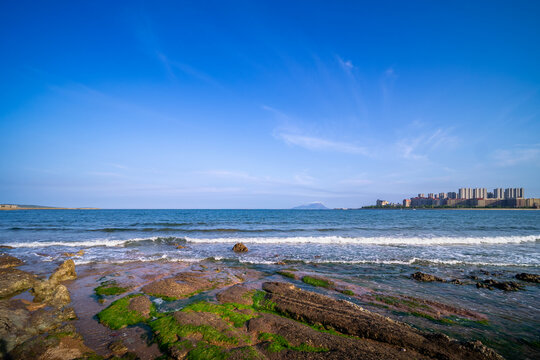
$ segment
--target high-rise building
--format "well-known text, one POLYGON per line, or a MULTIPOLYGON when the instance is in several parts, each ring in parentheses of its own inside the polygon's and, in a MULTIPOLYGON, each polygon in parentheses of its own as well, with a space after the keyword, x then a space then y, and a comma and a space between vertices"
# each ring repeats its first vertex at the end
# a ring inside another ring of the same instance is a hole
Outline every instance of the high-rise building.
POLYGON ((504 198, 507 199, 523 198, 524 196, 524 192, 523 188, 508 188, 504 190, 504 198))
POLYGON ((484 188, 474 188, 473 191, 472 198, 477 199, 481 198, 482 199, 487 198, 487 190, 484 188))
POLYGON ((447 197, 450 199, 457 199, 457 196, 456 192, 448 192, 447 197))
POLYGON ((471 188, 460 188, 459 190, 459 194, 458 198, 461 199, 471 199, 472 197, 472 192, 471 188))
POLYGON ((418 196, 420 198, 424 198, 425 196, 425 194, 423 193, 419 193, 418 196))
POLYGON ((446 199, 447 197, 447 193, 442 192, 440 193, 439 194, 439 198, 442 199, 446 199))
POLYGON ((495 188, 493 191, 493 198, 498 199, 503 199, 504 197, 504 193, 502 188, 495 188))
POLYGON ((434 196, 434 193, 428 193, 428 198, 432 198, 433 200, 434 196))

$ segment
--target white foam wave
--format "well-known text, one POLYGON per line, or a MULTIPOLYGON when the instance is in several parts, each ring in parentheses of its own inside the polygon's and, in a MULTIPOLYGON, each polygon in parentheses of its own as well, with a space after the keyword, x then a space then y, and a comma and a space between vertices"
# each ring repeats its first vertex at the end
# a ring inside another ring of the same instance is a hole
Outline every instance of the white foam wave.
POLYGON ((347 244, 370 245, 469 245, 492 244, 505 244, 534 242, 540 240, 540 235, 530 235, 526 236, 507 236, 485 237, 346 237, 336 236, 314 237, 262 237, 240 238, 191 238, 185 237, 186 241, 193 243, 233 243, 238 242, 258 244, 300 244, 304 243, 325 244, 347 244))
MULTIPOLYGON (((540 241, 540 235, 515 236, 475 237, 352 237, 332 236, 312 237, 308 236, 304 237, 244 237, 208 238, 197 238, 185 237, 186 242, 202 244, 207 243, 211 244, 243 242, 249 244, 305 244, 309 243, 316 244, 340 244, 373 245, 417 245, 421 246, 436 245, 471 245, 494 244, 515 244, 540 241)), ((27 242, 7 243, 3 245, 19 248, 70 247, 86 248, 87 247, 122 247, 128 244, 146 241, 156 241, 161 237, 150 237, 148 238, 135 238, 123 240, 102 239, 68 242, 57 241, 47 242, 27 242)))

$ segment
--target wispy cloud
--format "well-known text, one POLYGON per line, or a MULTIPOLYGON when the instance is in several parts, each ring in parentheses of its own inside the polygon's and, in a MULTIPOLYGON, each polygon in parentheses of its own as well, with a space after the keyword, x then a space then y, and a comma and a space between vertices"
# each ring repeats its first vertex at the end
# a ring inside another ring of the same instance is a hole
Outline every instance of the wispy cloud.
POLYGON ((402 139, 397 142, 397 149, 401 157, 411 160, 428 160, 429 153, 443 146, 449 147, 453 147, 458 143, 458 137, 451 135, 451 131, 448 129, 442 129, 440 128, 432 132, 425 133, 412 137, 402 139))
POLYGON ((340 66, 341 66, 344 71, 349 72, 354 68, 354 66, 350 60, 345 60, 338 56, 337 55, 337 59, 340 66))
POLYGON ((531 163, 540 164, 540 144, 533 144, 531 145, 516 145, 515 147, 508 149, 500 149, 495 151, 492 156, 495 161, 495 164, 501 166, 511 166, 524 163, 531 163))
POLYGON ((368 157, 370 154, 366 148, 345 142, 334 141, 316 137, 301 135, 286 133, 280 133, 276 136, 288 144, 298 146, 309 150, 320 151, 329 151, 363 155, 368 157))

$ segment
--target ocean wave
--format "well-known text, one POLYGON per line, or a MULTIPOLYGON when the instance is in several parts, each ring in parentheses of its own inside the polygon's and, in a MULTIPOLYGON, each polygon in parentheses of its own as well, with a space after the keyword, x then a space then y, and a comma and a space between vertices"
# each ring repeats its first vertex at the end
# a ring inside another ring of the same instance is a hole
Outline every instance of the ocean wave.
POLYGON ((80 241, 42 241, 8 243, 2 244, 16 248, 36 248, 57 246, 58 247, 134 247, 150 245, 172 245, 185 243, 200 244, 214 244, 243 242, 247 244, 289 244, 293 245, 297 244, 344 245, 416 246, 427 246, 476 245, 517 244, 540 242, 540 235, 529 235, 525 236, 472 237, 344 237, 340 236, 278 237, 236 237, 216 238, 170 237, 160 237, 136 238, 122 240, 100 239, 80 241))
POLYGON ((540 235, 530 235, 526 236, 509 236, 487 237, 344 237, 340 236, 308 237, 263 237, 241 238, 234 237, 228 238, 197 238, 185 237, 186 241, 192 243, 231 243, 240 242, 258 244, 300 244, 304 243, 323 244, 383 245, 416 245, 420 246, 435 245, 471 245, 494 244, 505 244, 535 242, 540 241, 540 235))

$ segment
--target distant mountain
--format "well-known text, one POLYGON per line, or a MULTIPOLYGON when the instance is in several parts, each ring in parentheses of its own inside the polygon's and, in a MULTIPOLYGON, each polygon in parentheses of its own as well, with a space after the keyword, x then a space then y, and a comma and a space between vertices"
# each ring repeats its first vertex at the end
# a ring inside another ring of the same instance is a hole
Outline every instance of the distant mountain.
POLYGON ((300 210, 329 210, 323 203, 319 202, 314 202, 312 203, 298 206, 293 208, 293 209, 300 210))

